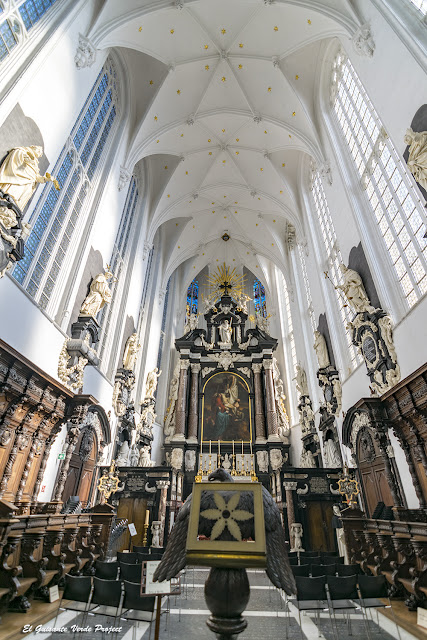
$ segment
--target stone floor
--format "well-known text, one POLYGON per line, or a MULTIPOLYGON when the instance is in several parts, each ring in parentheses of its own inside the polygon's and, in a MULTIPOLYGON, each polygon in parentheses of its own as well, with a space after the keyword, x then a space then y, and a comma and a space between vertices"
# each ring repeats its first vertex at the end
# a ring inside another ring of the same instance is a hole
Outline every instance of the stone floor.
MULTIPOLYGON (((354 613, 350 616, 350 628, 342 615, 337 616, 335 631, 328 612, 322 612, 317 619, 314 614, 301 616, 302 634, 299 622, 298 611, 292 603, 288 604, 278 591, 270 583, 264 572, 258 571, 248 571, 251 587, 251 597, 244 615, 248 623, 247 629, 239 636, 239 640, 301 640, 314 640, 318 638, 325 640, 344 640, 352 636, 357 640, 390 640, 399 638, 395 625, 380 614, 378 626, 376 613, 373 611, 373 620, 365 623, 360 612, 354 613)), ((159 637, 163 640, 199 640, 203 638, 214 640, 214 634, 206 627, 206 620, 209 615, 203 595, 203 587, 209 570, 189 568, 186 575, 186 582, 181 595, 170 599, 170 612, 166 611, 168 599, 164 598, 159 637)), ((83 626, 82 615, 71 611, 65 611, 59 615, 55 625, 54 619, 44 625, 45 631, 33 632, 26 635, 27 640, 58 640, 72 637, 87 640, 98 640, 111 638, 115 640, 148 640, 150 632, 149 623, 142 622, 135 626, 131 623, 122 619, 116 621, 115 626, 121 627, 119 633, 109 632, 104 630, 114 624, 114 619, 96 614, 87 616, 85 626, 91 627, 90 631, 74 629, 73 625, 83 626), (61 633, 55 632, 51 633, 49 628, 53 625, 67 629, 61 633), (95 625, 102 625, 104 632, 99 628, 95 633, 95 625)), ((414 636, 400 628, 400 640, 413 640, 414 636)), ((151 630, 151 638, 154 639, 154 621, 151 630)))

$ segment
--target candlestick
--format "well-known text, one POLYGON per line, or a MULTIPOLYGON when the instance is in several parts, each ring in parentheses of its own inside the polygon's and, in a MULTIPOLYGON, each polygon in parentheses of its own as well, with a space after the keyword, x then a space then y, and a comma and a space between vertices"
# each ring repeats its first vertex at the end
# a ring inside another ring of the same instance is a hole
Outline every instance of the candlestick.
MULTIPOLYGON (((219 462, 220 460, 220 441, 218 438, 218 456, 219 462)), ((218 467, 220 464, 220 462, 219 463, 218 461, 218 467)))
POLYGON ((232 457, 232 466, 231 475, 234 476, 236 475, 235 460, 234 443, 234 439, 232 442, 232 452, 233 450, 232 457))
POLYGON ((242 439, 242 455, 243 457, 244 449, 244 444, 242 439))
POLYGON ((209 442, 209 454, 211 454, 211 439, 209 442))
POLYGON ((148 509, 147 507, 145 514, 145 524, 147 525, 149 524, 149 520, 150 514, 148 509))
POLYGON ((253 453, 252 446, 252 440, 250 440, 250 451, 251 457, 253 453))

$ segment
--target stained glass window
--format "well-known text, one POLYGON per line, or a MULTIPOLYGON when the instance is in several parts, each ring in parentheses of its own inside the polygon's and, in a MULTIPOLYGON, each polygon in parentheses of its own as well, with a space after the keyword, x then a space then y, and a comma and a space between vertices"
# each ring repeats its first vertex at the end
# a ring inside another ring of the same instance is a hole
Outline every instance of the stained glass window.
POLYGON ((334 110, 355 167, 360 177, 375 221, 389 260, 409 307, 416 303, 427 291, 427 241, 425 237, 426 219, 425 212, 416 187, 411 180, 406 167, 397 153, 380 120, 353 67, 344 54, 340 52, 336 57, 334 64, 333 79, 336 90, 334 110))
POLYGON ((17 44, 17 40, 12 29, 10 22, 7 20, 0 25, 0 61, 2 61, 8 56, 10 52, 17 44))
POLYGON ((255 309, 255 313, 260 316, 266 318, 267 316, 266 298, 265 293, 265 289, 262 283, 257 279, 254 280, 253 291, 255 309))
POLYGON ((26 0, 19 8, 19 12, 21 17, 28 32, 40 19, 50 8, 57 0, 26 0))
POLYGON ((187 291, 187 300, 186 313, 188 318, 192 314, 198 314, 198 305, 199 287, 199 283, 195 278, 191 283, 187 291))
POLYGON ((113 99, 115 80, 115 75, 110 61, 107 61, 99 75, 88 98, 75 123, 68 141, 64 147, 52 172, 61 185, 61 190, 57 191, 52 183, 47 183, 40 196, 31 219, 32 230, 25 246, 25 258, 16 265, 12 275, 22 284, 30 295, 37 298, 41 307, 45 309, 48 304, 64 260, 78 225, 85 200, 90 190, 93 177, 112 129, 116 114, 116 107, 113 99))

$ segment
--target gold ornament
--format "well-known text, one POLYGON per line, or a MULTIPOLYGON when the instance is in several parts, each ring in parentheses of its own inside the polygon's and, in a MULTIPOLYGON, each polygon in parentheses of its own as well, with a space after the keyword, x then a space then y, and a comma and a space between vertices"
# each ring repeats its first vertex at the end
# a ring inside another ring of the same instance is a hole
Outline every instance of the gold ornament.
POLYGON ((116 492, 119 487, 119 478, 114 475, 115 469, 115 461, 113 460, 110 467, 108 474, 103 476, 99 480, 98 485, 98 489, 103 495, 106 501, 107 501, 111 494, 116 492))

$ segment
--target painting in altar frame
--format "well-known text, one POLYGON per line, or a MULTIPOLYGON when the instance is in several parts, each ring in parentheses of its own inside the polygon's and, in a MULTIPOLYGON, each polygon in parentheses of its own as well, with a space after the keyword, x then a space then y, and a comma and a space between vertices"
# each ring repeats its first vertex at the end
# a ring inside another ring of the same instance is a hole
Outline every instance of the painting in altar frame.
POLYGON ((202 442, 219 440, 223 442, 240 441, 251 442, 252 425, 251 408, 249 395, 250 391, 247 381, 239 374, 226 371, 215 374, 208 379, 203 388, 202 417, 202 442))

